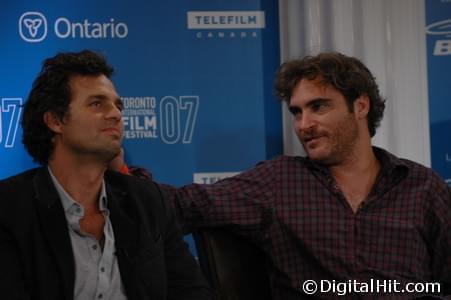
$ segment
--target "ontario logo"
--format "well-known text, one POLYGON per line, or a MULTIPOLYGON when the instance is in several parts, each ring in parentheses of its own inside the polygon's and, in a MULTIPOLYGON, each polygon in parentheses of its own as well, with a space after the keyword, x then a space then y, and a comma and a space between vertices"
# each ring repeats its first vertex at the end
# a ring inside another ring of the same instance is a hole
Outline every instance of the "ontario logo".
POLYGON ((436 40, 433 51, 433 55, 436 56, 451 55, 451 19, 435 22, 427 26, 426 29, 428 34, 434 36, 439 36, 439 39, 436 40))
POLYGON ((194 31, 196 38, 200 39, 205 38, 209 39, 214 38, 220 39, 229 38, 233 39, 236 38, 255 38, 259 36, 260 30, 265 28, 265 11, 187 11, 187 28, 194 31))
MULTIPOLYGON (((51 23, 54 35, 58 38, 63 39, 73 38, 86 39, 125 39, 128 35, 128 27, 126 23, 122 22, 116 22, 114 18, 108 18, 108 21, 94 21, 87 19, 73 21, 65 17, 58 17, 55 21, 51 23)), ((48 29, 48 23, 46 18, 41 12, 26 12, 19 18, 19 33, 22 39, 28 42, 34 43, 43 41, 47 37, 48 29)))
POLYGON ((39 42, 45 39, 47 35, 47 21, 45 17, 42 13, 38 12, 26 12, 20 17, 19 22, 19 33, 23 40, 33 43, 34 42, 39 42))

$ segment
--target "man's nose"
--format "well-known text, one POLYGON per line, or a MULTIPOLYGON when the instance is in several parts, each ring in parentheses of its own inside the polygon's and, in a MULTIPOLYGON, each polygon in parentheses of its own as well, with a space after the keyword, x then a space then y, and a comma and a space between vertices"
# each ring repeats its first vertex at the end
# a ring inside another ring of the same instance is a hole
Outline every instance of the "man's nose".
POLYGON ((118 105, 113 104, 108 107, 108 111, 106 115, 107 120, 108 119, 112 118, 113 119, 120 120, 122 117, 122 111, 116 106, 118 105))
POLYGON ((295 118, 295 126, 297 131, 307 131, 314 127, 315 121, 313 117, 310 113, 306 112, 303 112, 300 116, 295 118))

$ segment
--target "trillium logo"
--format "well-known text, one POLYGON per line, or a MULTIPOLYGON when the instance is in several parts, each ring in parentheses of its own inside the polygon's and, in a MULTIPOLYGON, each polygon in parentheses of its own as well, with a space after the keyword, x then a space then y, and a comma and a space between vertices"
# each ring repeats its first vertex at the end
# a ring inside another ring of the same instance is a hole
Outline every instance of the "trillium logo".
POLYGON ((45 39, 47 35, 47 21, 45 17, 42 13, 36 12, 26 12, 20 17, 19 22, 19 31, 20 35, 25 41, 32 42, 39 42, 45 39))

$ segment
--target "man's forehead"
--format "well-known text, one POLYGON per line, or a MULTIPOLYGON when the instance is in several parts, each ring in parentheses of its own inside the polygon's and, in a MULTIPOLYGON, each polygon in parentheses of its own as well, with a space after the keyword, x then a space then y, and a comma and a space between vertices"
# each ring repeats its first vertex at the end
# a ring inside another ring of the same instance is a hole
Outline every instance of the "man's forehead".
POLYGON ((104 94, 110 96, 110 94, 115 94, 110 97, 118 97, 113 83, 109 78, 102 74, 103 75, 78 75, 74 76, 70 79, 69 84, 70 91, 72 96, 76 95, 80 93, 85 93, 104 94))
POLYGON ((292 93, 292 97, 296 94, 302 96, 302 93, 315 92, 325 93, 329 91, 336 91, 336 89, 322 78, 318 76, 312 79, 307 78, 303 78, 297 83, 293 89, 292 93))
POLYGON ((313 101, 318 100, 332 100, 343 97, 343 94, 332 85, 324 81, 321 77, 318 76, 313 79, 304 78, 299 81, 294 88, 292 94, 290 98, 289 107, 294 106, 298 107, 302 106, 307 105, 313 101))

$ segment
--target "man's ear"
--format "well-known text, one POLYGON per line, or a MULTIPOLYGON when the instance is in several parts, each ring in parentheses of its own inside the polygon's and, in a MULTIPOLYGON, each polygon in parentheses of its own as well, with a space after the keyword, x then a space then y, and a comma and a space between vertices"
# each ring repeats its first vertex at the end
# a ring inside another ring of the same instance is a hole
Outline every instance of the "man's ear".
POLYGON ((370 100, 368 96, 366 95, 361 95, 360 97, 355 100, 353 104, 354 106, 354 111, 356 115, 359 119, 363 119, 366 118, 369 112, 370 108, 370 100))
POLYGON ((59 118, 54 112, 48 111, 44 113, 43 119, 48 128, 55 133, 60 133, 61 131, 62 122, 59 118))

